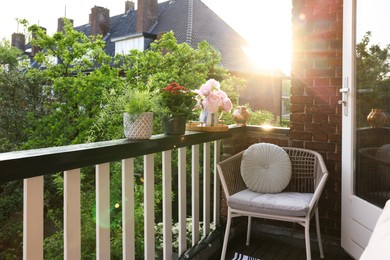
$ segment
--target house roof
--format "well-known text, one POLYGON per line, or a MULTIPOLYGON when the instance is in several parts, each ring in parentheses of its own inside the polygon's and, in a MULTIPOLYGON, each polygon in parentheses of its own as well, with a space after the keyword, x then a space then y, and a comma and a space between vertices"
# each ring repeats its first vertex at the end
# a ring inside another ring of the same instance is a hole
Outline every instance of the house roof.
MULTIPOLYGON (((149 33, 155 35, 169 31, 173 31, 179 43, 186 42, 196 49, 198 42, 204 41, 208 42, 221 53, 223 66, 230 71, 243 72, 251 70, 249 59, 241 47, 247 45, 246 41, 224 21, 200 0, 171 0, 158 4, 158 14, 157 21, 149 31, 142 33, 149 33)), ((115 55, 115 43, 111 40, 123 37, 128 37, 137 33, 136 28, 137 10, 131 10, 126 13, 110 17, 110 28, 108 33, 104 37, 107 43, 106 52, 111 55, 115 55)), ((88 24, 74 28, 83 32, 87 35, 91 35, 91 26, 88 24)))

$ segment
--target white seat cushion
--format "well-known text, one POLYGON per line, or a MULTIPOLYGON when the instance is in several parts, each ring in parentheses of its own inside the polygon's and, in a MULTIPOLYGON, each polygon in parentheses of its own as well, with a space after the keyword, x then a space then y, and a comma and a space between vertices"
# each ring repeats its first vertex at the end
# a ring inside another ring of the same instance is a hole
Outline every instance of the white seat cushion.
POLYGON ((241 210, 254 212, 268 214, 273 214, 285 216, 305 216, 308 211, 310 202, 313 196, 313 193, 284 192, 280 193, 270 194, 254 192, 249 189, 245 189, 227 198, 227 205, 232 208, 241 210))
POLYGON ((243 154, 241 165, 241 175, 247 187, 254 191, 264 193, 277 193, 282 191, 289 184, 291 177, 291 161, 284 149, 276 145, 268 143, 259 143, 250 146, 243 154))

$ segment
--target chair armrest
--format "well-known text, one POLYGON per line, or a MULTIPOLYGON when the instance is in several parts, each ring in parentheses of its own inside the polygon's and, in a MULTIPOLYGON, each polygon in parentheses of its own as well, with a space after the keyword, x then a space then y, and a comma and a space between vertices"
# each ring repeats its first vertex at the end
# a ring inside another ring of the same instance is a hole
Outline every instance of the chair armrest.
POLYGON ((242 178, 240 170, 242 157, 244 151, 236 154, 224 160, 217 164, 217 168, 218 172, 226 197, 228 197, 238 192, 247 188, 242 178))

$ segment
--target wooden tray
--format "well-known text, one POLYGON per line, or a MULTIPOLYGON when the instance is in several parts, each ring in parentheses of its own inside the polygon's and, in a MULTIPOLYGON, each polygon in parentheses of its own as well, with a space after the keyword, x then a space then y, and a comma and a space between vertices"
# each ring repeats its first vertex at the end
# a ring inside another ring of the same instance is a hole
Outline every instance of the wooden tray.
POLYGON ((195 121, 193 121, 186 124, 186 130, 193 131, 212 132, 224 132, 229 130, 229 129, 227 125, 221 124, 214 126, 207 126, 203 123, 195 121))

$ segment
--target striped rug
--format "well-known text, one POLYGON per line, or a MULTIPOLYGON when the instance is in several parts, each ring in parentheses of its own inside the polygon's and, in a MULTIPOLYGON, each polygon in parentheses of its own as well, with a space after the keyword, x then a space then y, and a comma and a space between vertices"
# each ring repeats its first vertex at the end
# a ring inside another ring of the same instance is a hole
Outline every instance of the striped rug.
POLYGON ((260 260, 260 259, 253 257, 241 254, 242 253, 235 252, 234 256, 232 260, 260 260))

